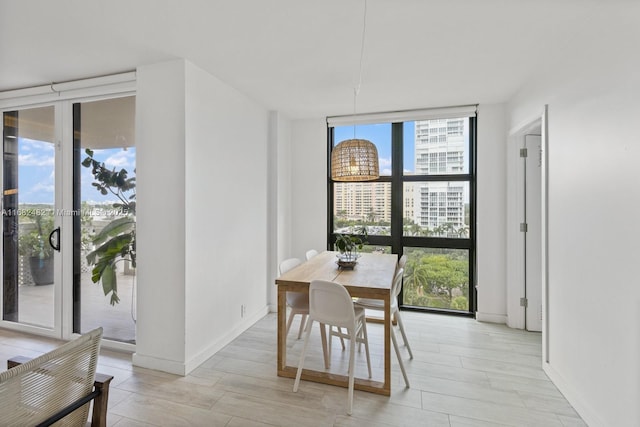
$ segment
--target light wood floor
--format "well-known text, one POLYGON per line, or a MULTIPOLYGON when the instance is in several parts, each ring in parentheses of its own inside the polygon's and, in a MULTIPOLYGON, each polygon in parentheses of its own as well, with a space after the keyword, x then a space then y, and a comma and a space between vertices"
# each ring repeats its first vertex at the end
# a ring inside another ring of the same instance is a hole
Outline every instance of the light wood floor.
MULTIPOLYGON (((480 323, 471 319, 410 312, 402 313, 415 357, 410 361, 405 347, 401 349, 412 387, 405 388, 396 358, 392 352, 392 397, 387 397, 356 391, 352 416, 346 415, 347 389, 302 381, 298 394, 292 392, 293 380, 276 377, 276 315, 269 314, 189 375, 181 377, 131 366, 129 354, 105 350, 101 352, 99 372, 114 375, 109 402, 108 424, 120 427, 145 426, 411 426, 586 426, 583 421, 548 379, 541 368, 541 334, 513 330, 501 325, 480 323)), ((36 356, 60 344, 56 341, 0 329, 0 363, 5 367, 7 358, 15 355, 36 356)), ((381 325, 368 324, 375 377, 382 374, 381 325)), ((318 327, 315 326, 307 366, 322 365, 318 327)), ((347 351, 343 352, 335 339, 332 354, 332 370, 346 372, 347 351)), ((289 363, 295 365, 302 341, 296 339, 298 325, 294 322, 289 337, 289 363)), ((364 351, 355 355, 358 362, 357 375, 367 376, 364 351)))

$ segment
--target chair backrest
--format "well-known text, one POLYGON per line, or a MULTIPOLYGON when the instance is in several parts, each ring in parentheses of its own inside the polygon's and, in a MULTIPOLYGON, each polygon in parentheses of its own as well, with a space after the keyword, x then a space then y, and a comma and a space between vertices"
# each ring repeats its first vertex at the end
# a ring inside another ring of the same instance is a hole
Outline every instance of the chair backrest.
MULTIPOLYGON (((307 302, 308 300, 307 295, 299 292, 286 292, 286 301, 289 306, 298 308, 307 306, 307 302)), ((290 258, 282 261, 279 266, 279 271, 281 275, 301 264, 303 262, 297 258, 290 258)))
POLYGON ((344 286, 335 282, 320 280, 314 280, 310 282, 309 295, 309 313, 311 318, 322 323, 352 329, 355 327, 355 313, 352 298, 344 286))
MULTIPOLYGON (((37 425, 81 398, 88 395, 92 392, 103 328, 98 328, 51 351, 20 365, 0 373, 0 419, 3 426, 24 425, 37 425)), ((75 425, 84 426, 87 420, 89 406, 88 404, 65 417, 63 425, 75 425)))
POLYGON ((282 261, 279 265, 279 274, 283 274, 288 271, 300 264, 303 262, 300 259, 296 258, 290 258, 282 261))
POLYGON ((318 255, 318 251, 314 249, 311 249, 307 251, 305 255, 306 255, 306 260, 309 260, 315 256, 318 255))
POLYGON ((399 294, 402 288, 402 283, 404 270, 403 268, 399 268, 396 272, 396 273, 393 280, 392 287, 392 293, 393 301, 396 301, 399 294))
POLYGON ((398 261, 398 268, 404 268, 406 264, 407 260, 407 255, 405 255, 403 254, 398 261))

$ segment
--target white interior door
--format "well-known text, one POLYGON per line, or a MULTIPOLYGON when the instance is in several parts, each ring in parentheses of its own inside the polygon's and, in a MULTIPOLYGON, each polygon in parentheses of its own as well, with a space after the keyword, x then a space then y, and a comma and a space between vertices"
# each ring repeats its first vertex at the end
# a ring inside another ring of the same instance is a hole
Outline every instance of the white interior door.
POLYGON ((541 240, 542 234, 541 223, 541 139, 540 135, 525 135, 524 144, 527 154, 524 158, 525 192, 525 217, 524 221, 527 225, 527 230, 525 234, 525 291, 527 303, 525 310, 525 328, 530 331, 542 331, 542 259, 541 240))

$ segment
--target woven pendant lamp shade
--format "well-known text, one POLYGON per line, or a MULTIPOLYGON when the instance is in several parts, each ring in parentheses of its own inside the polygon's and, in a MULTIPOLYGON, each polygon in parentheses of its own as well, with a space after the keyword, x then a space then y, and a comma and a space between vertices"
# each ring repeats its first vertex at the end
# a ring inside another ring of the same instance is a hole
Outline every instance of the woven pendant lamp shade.
POLYGON ((350 139, 340 142, 333 150, 331 156, 331 178, 335 181, 368 181, 378 179, 379 175, 379 171, 378 154, 376 146, 370 141, 361 139, 350 139))

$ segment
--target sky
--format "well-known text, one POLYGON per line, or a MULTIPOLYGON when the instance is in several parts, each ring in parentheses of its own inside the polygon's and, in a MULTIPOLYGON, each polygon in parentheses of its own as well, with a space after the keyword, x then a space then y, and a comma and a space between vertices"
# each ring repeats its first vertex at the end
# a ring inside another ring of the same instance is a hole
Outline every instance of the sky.
MULTIPOLYGON (((382 175, 391 175, 391 123, 385 123, 383 124, 375 124, 355 126, 355 139, 368 139, 375 144, 378 150, 380 173, 382 175)), ((414 155, 415 135, 414 122, 405 122, 403 130, 404 148, 404 171, 414 172, 414 155)), ((354 126, 340 126, 335 128, 334 133, 334 137, 336 144, 344 140, 354 138, 354 126)))
MULTIPOLYGON (((25 138, 20 138, 18 151, 19 179, 19 204, 53 204, 55 179, 54 172, 54 157, 55 151, 52 143, 33 140, 25 138)), ((133 146, 125 150, 119 148, 104 150, 94 150, 94 158, 105 163, 107 167, 119 169, 124 168, 129 172, 129 177, 134 176, 136 150, 133 146)), ((91 185, 94 180, 90 168, 81 167, 81 200, 101 203, 118 201, 116 197, 111 195, 104 196, 91 185)), ((82 152, 81 160, 87 156, 82 152)))
MULTIPOLYGON (((365 139, 369 140, 375 144, 378 150, 380 175, 391 175, 391 123, 384 123, 382 124, 375 124, 355 126, 355 137, 354 134, 354 126, 339 126, 334 128, 334 138, 336 144, 347 139, 365 139)), ((403 152, 403 166, 404 172, 410 174, 415 171, 415 122, 408 121, 403 123, 403 139, 404 143, 403 152)), ((468 120, 464 122, 463 134, 464 140, 468 142, 469 134, 469 122, 468 120)), ((467 165, 469 152, 467 148, 464 152, 464 159, 467 165)))

